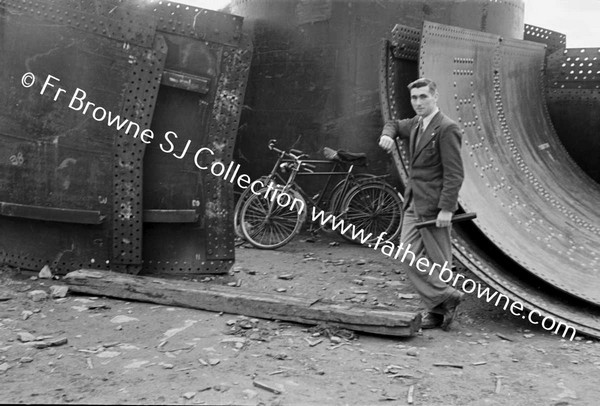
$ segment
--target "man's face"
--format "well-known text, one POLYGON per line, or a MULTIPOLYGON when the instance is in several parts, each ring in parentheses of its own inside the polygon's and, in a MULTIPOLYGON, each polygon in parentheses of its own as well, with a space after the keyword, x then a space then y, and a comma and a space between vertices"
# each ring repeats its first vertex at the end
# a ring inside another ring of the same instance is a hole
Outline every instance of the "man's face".
POLYGON ((410 90, 412 106, 418 116, 426 117, 432 113, 437 105, 438 95, 437 91, 433 94, 432 94, 429 86, 422 86, 424 87, 414 88, 410 90))

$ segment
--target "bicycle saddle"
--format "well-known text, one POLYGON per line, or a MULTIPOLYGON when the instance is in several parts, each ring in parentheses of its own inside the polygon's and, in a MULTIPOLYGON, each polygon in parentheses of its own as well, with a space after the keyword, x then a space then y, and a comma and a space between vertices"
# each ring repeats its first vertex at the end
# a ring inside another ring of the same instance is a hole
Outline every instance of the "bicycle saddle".
POLYGON ((358 166, 367 166, 367 158, 365 153, 354 153, 341 150, 336 151, 328 147, 324 147, 324 154, 328 159, 337 160, 341 162, 358 166))

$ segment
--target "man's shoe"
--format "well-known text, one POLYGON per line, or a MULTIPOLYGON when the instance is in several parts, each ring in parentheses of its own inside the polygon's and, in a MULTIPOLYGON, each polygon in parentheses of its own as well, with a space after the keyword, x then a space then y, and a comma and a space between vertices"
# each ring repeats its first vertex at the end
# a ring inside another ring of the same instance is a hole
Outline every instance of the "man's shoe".
POLYGON ((450 330, 449 329, 450 325, 456 316, 458 306, 461 302, 463 300, 464 294, 458 291, 454 291, 448 299, 442 304, 444 311, 443 316, 443 320, 441 324, 441 328, 446 331, 450 330))
POLYGON ((431 329, 436 328, 441 326, 443 321, 443 315, 435 313, 428 312, 427 311, 422 318, 421 324, 421 328, 424 329, 431 329))

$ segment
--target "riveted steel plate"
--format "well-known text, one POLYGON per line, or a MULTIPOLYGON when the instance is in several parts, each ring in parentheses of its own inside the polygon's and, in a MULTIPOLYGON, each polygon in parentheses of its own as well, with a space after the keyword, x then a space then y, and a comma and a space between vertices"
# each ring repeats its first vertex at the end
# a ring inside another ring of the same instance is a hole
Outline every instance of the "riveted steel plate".
MULTIPOLYGON (((382 43, 382 47, 380 67, 380 97, 382 109, 382 117, 384 121, 400 119, 412 109, 409 101, 407 85, 417 76, 418 63, 409 59, 395 57, 394 51, 395 47, 390 41, 384 40, 382 43)), ((404 164, 409 162, 408 154, 409 146, 407 140, 397 140, 396 149, 392 153, 398 174, 402 183, 402 186, 406 185, 408 178, 408 167, 404 164)))
POLYGON ((600 139, 597 135, 600 130, 600 118, 597 113, 600 108, 600 48, 576 48, 562 50, 548 56, 546 69, 547 75, 547 102, 549 114, 563 145, 573 159, 591 178, 600 184, 600 139))
POLYGON ((128 82, 125 90, 122 116, 139 125, 141 129, 140 136, 134 136, 125 129, 119 131, 114 139, 113 198, 113 207, 112 270, 123 271, 130 273, 137 273, 141 271, 142 259, 143 201, 143 160, 146 144, 150 141, 143 135, 150 127, 167 52, 167 46, 162 36, 156 36, 154 49, 143 49, 138 52, 131 52, 128 58, 128 82))
POLYGON ((393 53, 396 58, 401 59, 405 59, 417 62, 419 58, 420 43, 422 34, 422 30, 417 28, 396 24, 392 31, 392 35, 393 53))
POLYGON ((174 224, 164 219, 146 223, 144 229, 144 272, 182 274, 226 272, 233 263, 234 255, 233 208, 233 183, 210 172, 212 162, 221 162, 227 167, 235 164, 232 156, 251 57, 250 45, 244 42, 235 47, 164 32, 169 51, 165 68, 185 81, 201 77, 207 88, 200 92, 193 88, 162 83, 151 129, 161 138, 148 146, 145 159, 144 198, 144 209, 156 213, 171 211, 179 212, 181 217, 193 209, 197 214, 197 219, 174 224), (169 131, 173 132, 169 139, 173 146, 173 151, 163 135, 169 131))
MULTIPOLYGON (((139 98, 140 90, 146 99, 153 97, 146 84, 140 85, 134 76, 152 64, 152 50, 110 38, 91 29, 87 31, 68 24, 57 24, 52 17, 50 24, 40 24, 45 15, 14 11, 13 7, 4 5, 0 23, 0 53, 5 56, 0 61, 2 76, 0 83, 0 141, 2 145, 0 157, 0 199, 10 211, 1 216, 0 250, 7 263, 36 270, 45 264, 51 265, 54 271, 65 272, 80 267, 107 269, 123 264, 142 263, 135 257, 123 261, 112 242, 128 239, 131 247, 142 243, 120 226, 121 202, 140 200, 140 195, 126 200, 119 197, 121 183, 113 180, 123 175, 115 167, 138 159, 134 155, 122 156, 124 149, 115 145, 116 128, 107 125, 107 113, 138 120, 143 125, 142 115, 152 114, 146 109, 150 102, 139 98), (29 89, 22 85, 21 78, 27 71, 35 74, 35 82, 29 89)), ((130 175, 131 184, 141 183, 138 170, 130 175)), ((70 16, 78 16, 78 12, 70 11, 70 16)))
MULTIPOLYGON (((0 244, 0 257, 10 263, 35 269, 50 261, 56 270, 70 270, 74 267, 93 267, 135 273, 162 273, 226 272, 233 263, 232 184, 195 166, 194 153, 202 147, 213 149, 216 161, 230 163, 250 62, 250 46, 241 35, 241 17, 160 1, 139 2, 129 1, 85 2, 65 0, 47 2, 13 1, 0 2, 4 12, 0 40, 6 55, 20 52, 18 42, 25 37, 24 57, 2 61, 11 67, 2 70, 6 93, 2 100, 5 114, 0 125, 5 164, 0 179, 6 193, 0 197, 0 216, 6 241, 0 244), (43 103, 22 96, 19 80, 23 67, 58 71, 69 95, 79 86, 93 104, 83 121, 59 98, 55 105, 40 96, 43 103), (100 115, 109 111, 135 125, 113 128, 88 114, 93 111, 100 115), (23 226, 45 240, 31 248, 31 236, 22 230, 23 226), (166 133, 176 145, 172 153, 165 153, 166 133), (174 156, 185 150, 188 140, 190 153, 185 159, 174 156), (156 21, 160 21, 160 30, 155 33, 156 21)), ((207 155, 197 160, 208 163, 207 155)))
POLYGON ((498 36, 425 22, 422 40, 420 74, 437 80, 440 93, 439 107, 459 123, 464 139, 463 154, 466 176, 459 200, 465 210, 478 212, 477 226, 499 249, 530 272, 556 287, 592 303, 600 303, 599 253, 600 239, 600 214, 596 206, 600 198, 600 186, 588 178, 571 160, 558 140, 544 106, 544 79, 542 75, 545 53, 543 45, 526 41, 506 40, 498 36))
MULTIPOLYGON (((217 92, 209 126, 209 135, 214 147, 215 155, 214 159, 227 163, 233 162, 233 154, 242 105, 251 58, 251 53, 247 47, 238 49, 225 49, 221 63, 221 76, 218 81, 217 92)), ((211 177, 206 180, 207 193, 206 212, 206 221, 208 233, 207 250, 207 258, 212 259, 231 258, 234 252, 233 207, 233 185, 231 181, 225 181, 219 177, 211 177)))
POLYGON ((548 85, 553 88, 566 89, 600 89, 600 48, 570 48, 553 54, 549 57, 547 69, 547 75, 548 85))
POLYGON ((143 3, 137 2, 132 3, 138 7, 152 13, 156 17, 157 29, 164 33, 175 34, 204 41, 218 43, 229 46, 240 46, 243 40, 242 29, 243 17, 217 11, 208 10, 170 1, 158 0, 151 0, 143 3))
POLYGON ((69 0, 38 1, 28 0, 0 0, 0 7, 6 8, 7 12, 17 15, 25 15, 57 24, 66 26, 89 33, 92 33, 116 40, 145 47, 152 47, 155 30, 155 21, 123 7, 111 6, 110 12, 104 15, 96 14, 80 10, 77 3, 69 0))
POLYGON ((566 46, 566 35, 552 30, 528 24, 525 24, 524 29, 524 34, 523 39, 529 41, 541 43, 547 45, 547 53, 548 55, 565 48, 566 46))

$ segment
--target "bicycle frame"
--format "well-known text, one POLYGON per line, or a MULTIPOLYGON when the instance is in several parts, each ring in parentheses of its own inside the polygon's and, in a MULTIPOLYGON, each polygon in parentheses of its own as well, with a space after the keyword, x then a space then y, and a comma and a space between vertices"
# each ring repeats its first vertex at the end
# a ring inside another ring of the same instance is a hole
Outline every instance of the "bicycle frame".
POLYGON ((354 165, 350 165, 348 169, 344 171, 340 171, 343 164, 337 161, 329 160, 303 160, 299 162, 298 169, 293 169, 293 172, 288 180, 286 186, 293 187, 298 191, 307 202, 316 207, 319 208, 325 197, 332 180, 336 176, 344 176, 339 182, 344 182, 344 189, 342 193, 346 193, 348 186, 348 182, 352 177, 354 165), (321 188, 315 196, 319 196, 316 200, 309 196, 296 181, 296 176, 328 176, 324 186, 321 188), (319 172, 310 171, 302 172, 300 168, 303 163, 312 165, 317 164, 333 164, 333 168, 329 171, 317 171, 319 172))

